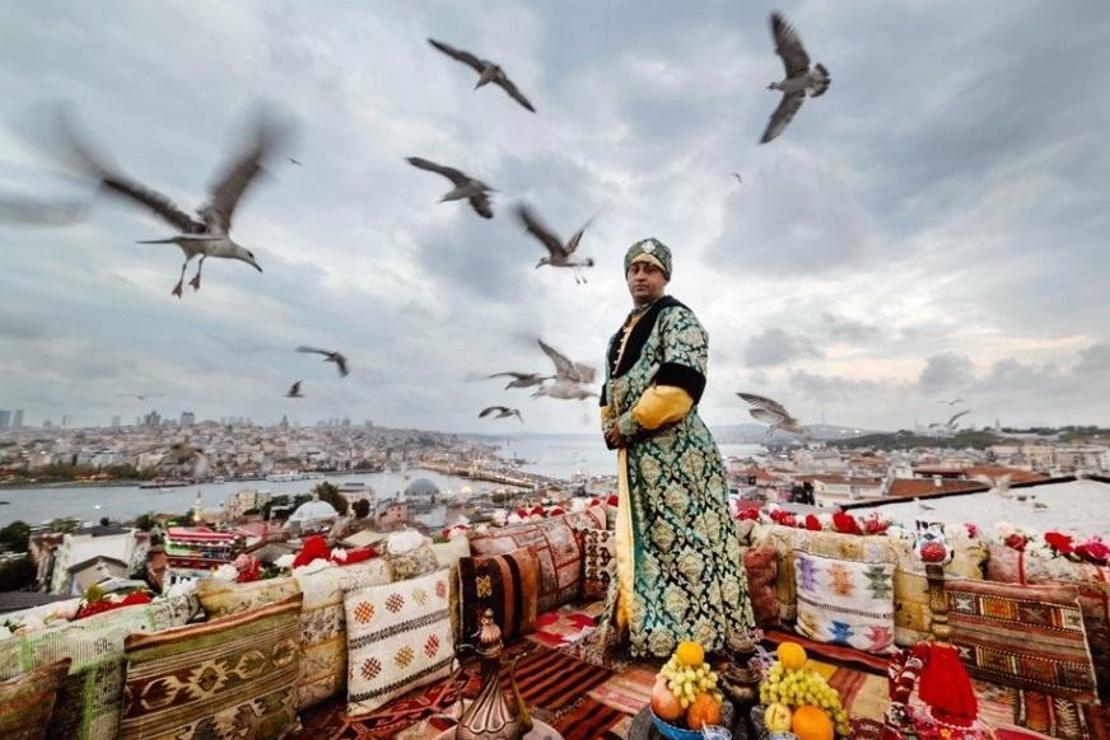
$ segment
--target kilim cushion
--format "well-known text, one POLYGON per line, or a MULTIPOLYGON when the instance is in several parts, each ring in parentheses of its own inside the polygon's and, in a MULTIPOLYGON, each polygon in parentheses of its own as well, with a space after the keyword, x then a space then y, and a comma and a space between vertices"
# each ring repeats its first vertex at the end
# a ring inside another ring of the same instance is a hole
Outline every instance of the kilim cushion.
POLYGON ((487 536, 477 537, 471 540, 471 549, 475 555, 488 556, 505 554, 522 547, 529 547, 537 556, 540 567, 540 583, 538 607, 541 612, 551 611, 580 597, 583 552, 576 531, 565 515, 545 519, 539 522, 516 525, 497 530, 487 536))
POLYGON ((283 601, 301 591, 296 581, 290 576, 280 577, 244 583, 227 582, 211 578, 202 579, 197 585, 196 594, 208 617, 212 618, 241 613, 262 606, 283 601))
POLYGON ((501 627, 503 640, 508 643, 533 631, 537 614, 537 594, 539 579, 539 564, 534 552, 526 547, 501 556, 463 558, 459 562, 460 599, 461 603, 461 640, 471 642, 477 633, 479 616, 486 608, 493 609, 495 622, 501 627))
POLYGON ((565 515, 567 521, 572 528, 580 531, 592 529, 608 529, 607 505, 603 504, 598 504, 579 511, 569 513, 565 515))
POLYGON ((992 544, 987 569, 988 578, 994 581, 1025 584, 1042 584, 1063 583, 1077 588, 1088 643, 1096 670, 1099 694, 1105 700, 1110 700, 1110 568, 1083 563, 1075 563, 1062 558, 1043 558, 1021 552, 1002 545, 992 544))
POLYGON ((65 659, 22 675, 0 682, 0 738, 7 740, 38 740, 45 737, 50 718, 55 704, 56 694, 69 670, 71 660, 65 659))
POLYGON ((457 536, 446 542, 435 544, 431 546, 436 555, 439 568, 449 567, 449 610, 453 636, 458 643, 460 636, 460 605, 458 565, 460 559, 471 555, 469 540, 466 536, 457 536))
POLYGON ((413 550, 397 555, 386 553, 382 556, 391 569, 391 581, 396 582, 418 577, 438 570, 439 566, 437 555, 431 544, 425 543, 413 550))
MULTIPOLYGON (((857 536, 824 531, 818 532, 795 528, 757 523, 752 528, 751 538, 753 546, 774 546, 778 556, 776 586, 781 621, 793 621, 796 617, 796 601, 794 552, 801 551, 816 555, 863 562, 893 562, 897 564, 894 575, 895 643, 906 648, 930 636, 931 614, 928 605, 928 588, 923 566, 912 553, 912 541, 881 535, 857 536)), ((982 565, 987 558, 986 548, 979 542, 957 536, 949 540, 957 544, 955 558, 945 568, 946 577, 982 579, 982 565)))
POLYGON ((870 563, 822 557, 799 552, 795 556, 794 567, 796 580, 798 617, 796 629, 799 634, 817 641, 846 646, 874 653, 888 653, 894 650, 893 589, 894 563, 870 563))
POLYGON ((1094 701, 1095 680, 1076 588, 1070 585, 1024 586, 982 581, 953 581, 946 584, 945 591, 952 642, 958 647, 971 675, 998 684, 1034 690, 1079 701, 1094 701))
POLYGON ((583 531, 584 539, 584 566, 582 594, 584 598, 603 599, 607 597, 610 582, 616 571, 615 531, 603 529, 588 529, 583 531))
POLYGON ((398 696, 418 687, 440 680, 450 674, 454 657, 454 646, 448 613, 449 569, 443 569, 424 576, 381 586, 371 586, 347 592, 344 597, 347 620, 348 658, 348 713, 355 715, 371 712, 398 696))
POLYGON ((303 597, 300 624, 303 653, 296 696, 298 710, 306 708, 334 695, 345 692, 347 671, 346 623, 343 601, 344 591, 371 585, 382 585, 390 583, 390 573, 387 565, 380 557, 348 566, 330 566, 317 571, 309 568, 295 570, 293 575, 301 589, 303 597))
POLYGON ((126 642, 127 673, 120 729, 121 738, 165 739, 190 738, 247 738, 258 740, 281 738, 300 729, 294 696, 301 655, 299 621, 302 597, 299 593, 279 603, 193 625, 184 626, 149 635, 132 635, 126 642))
POLYGON ((777 565, 776 552, 771 546, 744 549, 743 560, 747 576, 748 591, 757 625, 761 627, 779 626, 780 622, 780 613, 775 589, 777 574, 777 565))
POLYGON ((159 598, 150 604, 130 606, 21 636, 0 640, 0 678, 8 678, 67 658, 71 659, 70 672, 58 692, 48 731, 48 737, 69 740, 108 740, 117 736, 123 691, 125 638, 135 632, 155 632, 186 623, 199 609, 197 601, 192 595, 169 598, 159 598))

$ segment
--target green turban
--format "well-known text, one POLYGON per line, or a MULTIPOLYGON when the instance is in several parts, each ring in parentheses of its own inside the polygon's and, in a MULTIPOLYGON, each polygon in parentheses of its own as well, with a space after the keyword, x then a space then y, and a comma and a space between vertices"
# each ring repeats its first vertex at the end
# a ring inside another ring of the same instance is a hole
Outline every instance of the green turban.
POLYGON ((626 253, 624 260, 624 268, 626 275, 633 262, 647 262, 656 266, 663 271, 669 282, 672 272, 672 257, 670 249, 664 243, 653 237, 638 241, 631 246, 626 253))

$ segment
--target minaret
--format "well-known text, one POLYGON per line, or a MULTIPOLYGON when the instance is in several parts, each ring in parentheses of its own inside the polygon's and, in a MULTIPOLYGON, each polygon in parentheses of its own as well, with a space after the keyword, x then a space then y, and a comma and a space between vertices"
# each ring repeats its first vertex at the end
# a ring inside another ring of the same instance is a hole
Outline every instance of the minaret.
POLYGON ((200 525, 203 511, 202 504, 202 498, 200 489, 198 488, 193 508, 193 513, 194 525, 200 525))

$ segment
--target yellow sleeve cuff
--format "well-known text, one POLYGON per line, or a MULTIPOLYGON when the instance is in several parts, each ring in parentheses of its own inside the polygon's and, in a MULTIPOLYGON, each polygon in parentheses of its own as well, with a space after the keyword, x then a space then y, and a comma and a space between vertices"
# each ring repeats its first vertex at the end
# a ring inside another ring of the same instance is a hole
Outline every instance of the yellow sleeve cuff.
POLYGON ((666 424, 680 420, 689 412, 693 405, 693 399, 686 390, 675 386, 667 386, 652 386, 643 393, 631 413, 638 424, 646 429, 654 430, 666 424))

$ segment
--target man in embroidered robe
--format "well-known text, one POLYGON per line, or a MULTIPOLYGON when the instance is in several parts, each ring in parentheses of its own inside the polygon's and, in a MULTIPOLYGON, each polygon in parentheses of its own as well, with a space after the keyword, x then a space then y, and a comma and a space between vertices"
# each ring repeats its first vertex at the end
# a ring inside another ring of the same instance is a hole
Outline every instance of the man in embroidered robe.
POLYGON ((691 310, 664 292, 673 270, 670 249, 654 238, 634 243, 624 258, 625 276, 635 308, 608 346, 607 377, 601 399, 602 427, 608 447, 618 450, 619 508, 616 533, 618 574, 610 590, 605 631, 627 632, 632 656, 669 656, 680 640, 697 640, 707 651, 722 650, 730 633, 745 636, 755 626, 738 539, 728 511, 724 462, 709 431, 696 412, 705 385, 708 348, 706 333, 691 310))

